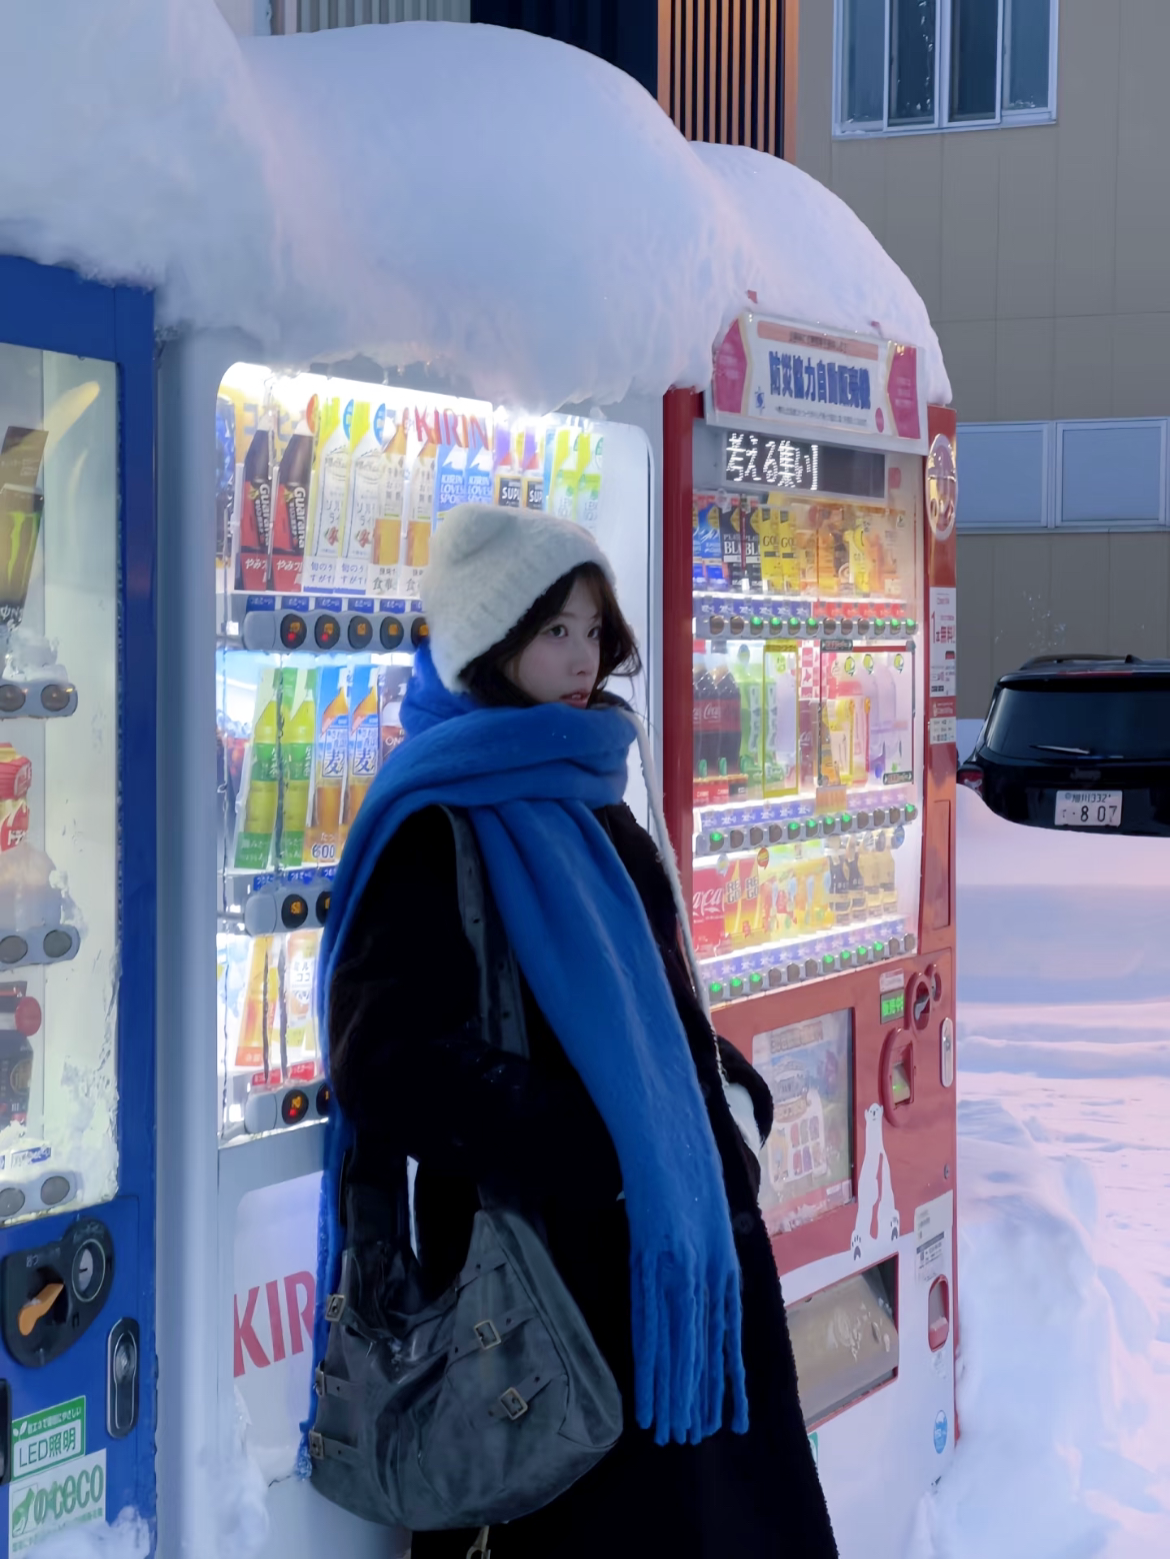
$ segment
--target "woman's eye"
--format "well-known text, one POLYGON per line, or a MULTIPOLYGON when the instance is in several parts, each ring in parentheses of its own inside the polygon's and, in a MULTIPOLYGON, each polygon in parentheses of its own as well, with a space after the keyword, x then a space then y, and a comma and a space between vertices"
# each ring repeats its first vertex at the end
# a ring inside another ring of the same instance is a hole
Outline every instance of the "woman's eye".
POLYGON ((568 631, 563 624, 555 624, 550 627, 548 631, 551 636, 558 637, 562 636, 568 631))
POLYGON ((589 636, 591 639, 600 640, 601 630, 600 626, 596 626, 591 628, 589 636))

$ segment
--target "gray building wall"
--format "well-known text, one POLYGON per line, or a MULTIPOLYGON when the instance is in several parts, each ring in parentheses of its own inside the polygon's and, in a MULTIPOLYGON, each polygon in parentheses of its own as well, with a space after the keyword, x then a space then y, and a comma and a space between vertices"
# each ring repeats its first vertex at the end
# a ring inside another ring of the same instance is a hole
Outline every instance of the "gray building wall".
MULTIPOLYGON (((922 293, 943 346, 960 423, 1166 416, 1170 413, 1170 0, 1060 0, 1055 124, 859 138, 833 138, 834 0, 801 0, 796 162, 842 197, 862 218, 922 293)), ((1068 535, 1057 531, 959 536, 960 716, 983 714, 994 677, 1028 654, 1062 648, 1170 654, 1170 533, 1068 535)))

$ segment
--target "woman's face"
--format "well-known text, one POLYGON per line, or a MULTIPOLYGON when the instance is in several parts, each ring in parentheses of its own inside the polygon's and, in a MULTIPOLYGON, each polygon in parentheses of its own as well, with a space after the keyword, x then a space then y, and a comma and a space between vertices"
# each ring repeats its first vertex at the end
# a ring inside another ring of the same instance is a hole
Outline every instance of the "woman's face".
POLYGON ((505 668, 508 679, 537 703, 563 702, 572 707, 587 708, 595 689, 600 669, 601 619, 598 602, 590 583, 578 578, 558 615, 543 626, 536 636, 505 668))

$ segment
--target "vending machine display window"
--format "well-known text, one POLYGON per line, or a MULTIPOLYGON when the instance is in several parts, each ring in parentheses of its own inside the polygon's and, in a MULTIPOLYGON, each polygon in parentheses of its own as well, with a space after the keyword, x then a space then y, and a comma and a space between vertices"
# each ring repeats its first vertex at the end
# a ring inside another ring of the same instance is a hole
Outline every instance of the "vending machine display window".
MULTIPOLYGON (((416 651, 426 636, 426 581, 432 537, 450 509, 468 500, 551 511, 598 533, 622 581, 645 573, 648 550, 648 459, 641 430, 569 416, 526 416, 489 403, 311 374, 280 375, 260 365, 235 365, 219 387, 216 408, 217 685, 219 782, 217 986, 221 1140, 234 1140, 319 1119, 328 1109, 315 1004, 317 957, 334 871, 350 828, 379 769, 403 737, 400 714, 416 651)), ((635 624, 644 613, 627 592, 622 602, 635 624)))
POLYGON ((0 344, 0 1222, 108 1200, 118 1193, 117 1032, 119 998, 119 459, 116 367, 114 363, 0 344))
POLYGON ((851 1010, 832 1013, 755 1035, 752 1042, 752 1063, 771 1088, 774 1104, 774 1124, 763 1151, 760 1207, 770 1234, 792 1230, 854 1200, 853 1179, 853 1027, 851 1010))
POLYGON ((712 1003, 727 1002, 900 955, 916 946, 923 776, 923 673, 915 608, 922 591, 921 460, 915 456, 747 434, 696 423, 693 465, 693 928, 712 1003))

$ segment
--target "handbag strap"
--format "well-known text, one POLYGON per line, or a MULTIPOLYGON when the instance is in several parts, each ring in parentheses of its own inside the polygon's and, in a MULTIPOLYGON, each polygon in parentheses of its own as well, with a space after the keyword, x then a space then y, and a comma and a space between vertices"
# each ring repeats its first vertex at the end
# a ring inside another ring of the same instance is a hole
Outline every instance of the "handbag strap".
POLYGON ((529 1050, 518 966, 495 901, 486 885, 482 858, 471 823, 464 811, 443 806, 452 830, 455 846, 458 895, 464 933, 476 957, 479 975, 481 1021, 484 1044, 527 1058, 529 1050))

